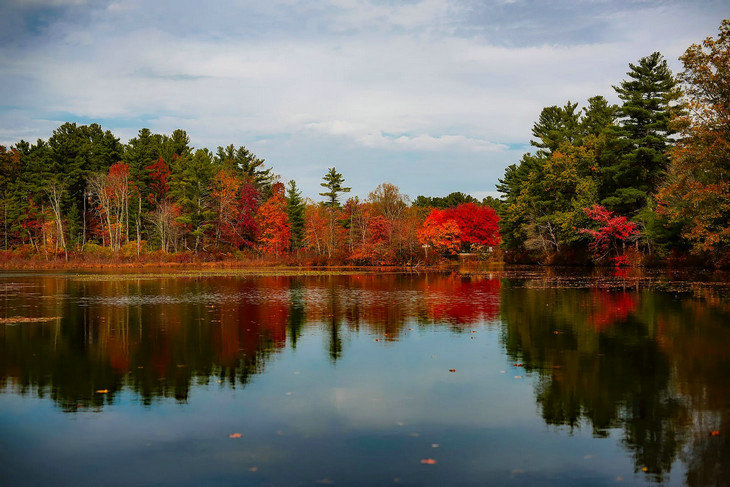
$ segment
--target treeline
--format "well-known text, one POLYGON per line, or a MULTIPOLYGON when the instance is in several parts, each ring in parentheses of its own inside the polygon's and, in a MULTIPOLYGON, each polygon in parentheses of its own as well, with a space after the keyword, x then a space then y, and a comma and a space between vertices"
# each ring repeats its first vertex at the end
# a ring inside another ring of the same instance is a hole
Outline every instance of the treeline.
POLYGON ((519 163, 508 167, 497 188, 505 197, 500 212, 501 228, 508 259, 556 263, 588 261, 616 263, 662 261, 678 256, 694 256, 697 262, 722 266, 730 265, 730 20, 723 20, 718 36, 689 47, 680 59, 684 69, 676 78, 660 53, 654 53, 629 66, 628 77, 613 88, 620 100, 620 105, 611 105, 602 95, 590 98, 585 108, 569 101, 563 106, 551 106, 543 109, 532 131, 535 152, 524 155, 519 163))
POLYGON ((507 262, 645 264, 680 259, 705 265, 730 266, 730 20, 723 20, 718 36, 689 47, 681 58, 684 70, 676 77, 658 52, 629 65, 628 77, 613 87, 621 103, 615 106, 602 96, 593 96, 583 108, 572 102, 543 109, 532 130, 534 151, 507 168, 497 187, 504 198, 478 200, 461 192, 442 197, 419 196, 412 202, 391 183, 380 184, 365 200, 345 197, 351 188, 333 166, 323 177, 319 202, 303 198, 294 180, 285 182, 244 146, 218 147, 216 151, 193 148, 183 129, 166 136, 143 129, 126 144, 98 125, 63 124, 45 141, 21 141, 9 148, 0 147, 0 190, 4 257, 55 259, 91 255, 132 257, 177 255, 189 259, 263 258, 298 264, 420 264, 466 252, 488 255, 501 243, 507 262))
POLYGON ((350 189, 334 167, 322 179, 321 201, 305 200, 293 179, 285 185, 263 160, 244 147, 218 147, 216 151, 192 148, 186 131, 176 130, 170 135, 153 133, 145 128, 126 144, 96 124, 82 125, 67 122, 54 131, 48 141, 38 140, 34 145, 23 140, 8 149, 0 147, 0 191, 2 210, 2 244, 6 259, 20 258, 124 258, 130 260, 146 257, 215 260, 234 258, 258 258, 301 264, 418 264, 463 252, 484 252, 500 244, 495 210, 457 192, 432 205, 413 204, 392 184, 382 183, 363 201, 355 197, 343 199, 350 189))

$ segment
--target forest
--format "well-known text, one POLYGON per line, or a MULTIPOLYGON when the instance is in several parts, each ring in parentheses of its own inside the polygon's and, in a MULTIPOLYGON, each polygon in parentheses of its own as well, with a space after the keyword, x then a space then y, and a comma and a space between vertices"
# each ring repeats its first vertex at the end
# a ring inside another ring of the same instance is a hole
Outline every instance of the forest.
POLYGON ((5 264, 23 262, 255 261, 299 265, 428 265, 469 255, 481 260, 549 264, 575 263, 623 266, 675 263, 730 267, 730 20, 723 20, 718 34, 688 48, 680 58, 683 68, 676 76, 658 51, 629 64, 628 77, 612 87, 620 103, 612 104, 601 94, 590 98, 584 108, 573 102, 544 108, 533 126, 531 145, 536 149, 508 168, 496 187, 503 197, 479 200, 458 191, 444 197, 419 195, 412 201, 393 184, 383 182, 364 199, 346 196, 351 191, 343 175, 332 166, 323 176, 318 200, 304 199, 295 182, 274 173, 264 160, 243 146, 230 145, 213 150, 191 147, 189 135, 182 129, 161 135, 144 128, 125 144, 98 124, 63 123, 48 139, 0 147, 0 195, 2 207, 2 259, 5 264))

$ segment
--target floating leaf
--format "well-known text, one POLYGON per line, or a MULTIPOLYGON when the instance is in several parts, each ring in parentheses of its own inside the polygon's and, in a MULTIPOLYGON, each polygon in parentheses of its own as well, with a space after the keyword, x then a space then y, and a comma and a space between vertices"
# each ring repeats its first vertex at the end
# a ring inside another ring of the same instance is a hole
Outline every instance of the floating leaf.
POLYGON ((453 372, 452 373, 456 372, 456 369, 449 369, 449 372, 453 372))
POLYGON ((241 433, 234 433, 229 435, 229 438, 235 439, 243 437, 241 433))
POLYGON ((420 463, 423 464, 432 465, 436 464, 436 460, 431 458, 427 458, 425 459, 421 459, 420 463))
POLYGON ((107 389, 102 389, 100 390, 96 390, 95 393, 100 394, 106 394, 110 391, 107 389))

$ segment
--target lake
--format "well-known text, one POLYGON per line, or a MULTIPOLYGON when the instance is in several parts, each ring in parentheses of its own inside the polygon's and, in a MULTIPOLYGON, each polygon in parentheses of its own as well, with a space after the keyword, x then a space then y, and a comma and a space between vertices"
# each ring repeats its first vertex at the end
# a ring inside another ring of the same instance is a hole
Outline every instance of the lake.
POLYGON ((0 485, 538 485, 730 485, 730 304, 727 279, 713 275, 577 273, 569 270, 516 269, 482 274, 314 273, 307 275, 248 275, 241 273, 122 274, 4 273, 0 277, 0 485))

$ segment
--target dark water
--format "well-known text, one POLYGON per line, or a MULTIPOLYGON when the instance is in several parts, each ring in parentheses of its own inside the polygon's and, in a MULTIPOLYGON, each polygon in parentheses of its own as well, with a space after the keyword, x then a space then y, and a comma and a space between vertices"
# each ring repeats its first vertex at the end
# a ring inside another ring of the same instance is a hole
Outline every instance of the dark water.
POLYGON ((33 274, 0 276, 0 401, 0 485, 643 485, 660 482, 666 485, 717 486, 730 484, 730 302, 725 285, 623 277, 599 280, 515 273, 496 276, 418 275, 364 275, 292 277, 87 277, 33 274), (11 322, 17 317, 51 319, 44 322, 11 322))

